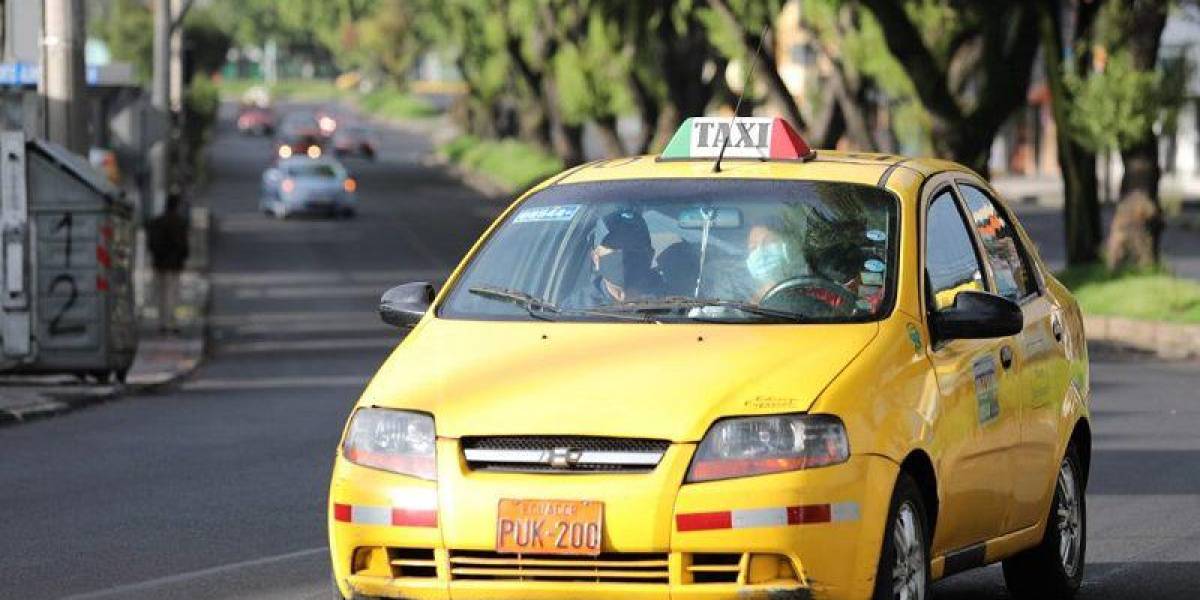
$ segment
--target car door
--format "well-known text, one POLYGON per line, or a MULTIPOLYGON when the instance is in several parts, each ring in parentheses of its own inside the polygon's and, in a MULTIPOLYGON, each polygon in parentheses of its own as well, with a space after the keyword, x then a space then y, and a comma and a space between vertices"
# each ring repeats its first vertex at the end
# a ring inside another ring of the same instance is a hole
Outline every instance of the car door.
MULTIPOLYGON (((1002 353, 1013 344, 1010 338, 993 339, 935 341, 929 350, 943 404, 937 434, 943 446, 938 451, 943 497, 933 548, 953 551, 971 547, 1006 532, 1014 465, 1012 451, 1019 438, 1019 407, 1015 379, 1003 365, 1002 353)), ((992 291, 979 245, 973 236, 962 205, 950 180, 946 183, 931 194, 925 213, 924 244, 924 266, 927 310, 931 312, 951 305, 960 291, 992 291)))
POLYGON ((985 254, 987 266, 997 286, 996 292, 1020 304, 1024 317, 1024 330, 1014 339, 1014 369, 1021 384, 1021 414, 1020 441, 1015 453, 1012 511, 1009 516, 1009 530, 1015 530, 1034 525, 1044 515, 1057 471, 1058 411, 1066 391, 1069 367, 1062 343, 1063 332, 1060 309, 1050 301, 1025 240, 1019 235, 1014 219, 981 182, 959 179, 958 188, 970 214, 985 254))

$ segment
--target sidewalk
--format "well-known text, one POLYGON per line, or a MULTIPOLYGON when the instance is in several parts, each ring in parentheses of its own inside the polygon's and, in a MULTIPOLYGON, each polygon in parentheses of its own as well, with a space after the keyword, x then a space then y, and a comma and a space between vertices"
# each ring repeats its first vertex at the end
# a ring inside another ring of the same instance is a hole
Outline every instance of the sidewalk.
POLYGON ((139 229, 135 273, 135 300, 139 313, 139 342, 133 363, 124 383, 86 382, 69 375, 21 376, 0 376, 0 426, 54 415, 132 394, 147 392, 172 383, 187 375, 198 366, 204 356, 205 346, 206 318, 210 296, 208 261, 210 217, 206 207, 192 208, 191 256, 181 277, 180 302, 176 309, 176 317, 181 329, 180 336, 163 336, 158 331, 158 314, 151 295, 153 274, 145 251, 144 232, 139 229))

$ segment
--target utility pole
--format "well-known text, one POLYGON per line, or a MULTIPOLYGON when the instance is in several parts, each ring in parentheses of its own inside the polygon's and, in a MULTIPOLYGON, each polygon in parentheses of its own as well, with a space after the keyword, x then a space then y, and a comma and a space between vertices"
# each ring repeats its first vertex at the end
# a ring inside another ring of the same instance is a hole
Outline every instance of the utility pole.
POLYGON ((150 205, 143 209, 146 216, 156 215, 163 212, 169 179, 169 171, 170 105, 170 79, 169 75, 171 14, 170 0, 154 0, 153 75, 151 89, 152 118, 160 120, 160 127, 154 128, 164 134, 155 141, 150 150, 152 199, 150 205))
MULTIPOLYGON (((184 49, 183 39, 184 29, 182 20, 191 4, 185 4, 185 0, 170 0, 171 7, 169 81, 169 104, 172 116, 172 136, 173 148, 177 163, 186 173, 190 164, 191 157, 187 155, 188 146, 183 139, 186 125, 186 113, 184 109, 184 101, 185 77, 183 61, 184 49)), ((183 173, 175 173, 177 181, 183 177, 183 173)))
POLYGON ((39 92, 45 103, 46 127, 47 138, 78 154, 86 154, 89 144, 87 127, 84 48, 84 0, 44 0, 42 50, 42 68, 39 80, 39 92))

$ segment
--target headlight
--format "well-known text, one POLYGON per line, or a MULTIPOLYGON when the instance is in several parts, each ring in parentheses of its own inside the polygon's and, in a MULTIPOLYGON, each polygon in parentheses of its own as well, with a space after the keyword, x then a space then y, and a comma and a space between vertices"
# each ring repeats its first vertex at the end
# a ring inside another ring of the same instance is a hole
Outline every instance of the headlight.
POLYGON ((687 476, 687 482, 697 482, 805 469, 832 465, 844 462, 849 458, 849 443, 841 420, 831 415, 788 414, 757 417, 732 418, 719 421, 712 426, 697 449, 687 476))
POLYGON ((434 420, 428 414, 377 408, 363 408, 356 411, 352 419, 342 447, 343 458, 353 463, 430 480, 436 480, 434 420))

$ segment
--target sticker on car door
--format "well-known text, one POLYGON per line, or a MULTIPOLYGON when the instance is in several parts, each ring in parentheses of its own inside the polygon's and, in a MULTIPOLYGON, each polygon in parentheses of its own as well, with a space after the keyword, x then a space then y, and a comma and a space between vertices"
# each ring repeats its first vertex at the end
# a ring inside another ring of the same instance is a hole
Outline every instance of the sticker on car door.
POLYGON ((985 356, 976 360, 973 365, 975 393, 978 409, 978 420, 981 425, 989 422, 998 417, 1000 409, 998 399, 998 383, 995 359, 991 356, 985 356))

